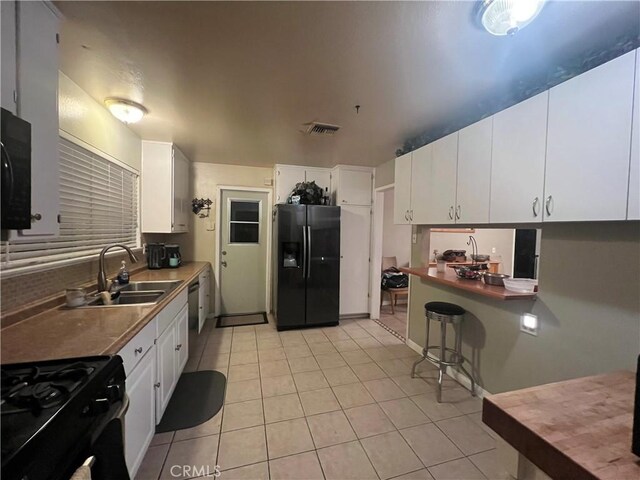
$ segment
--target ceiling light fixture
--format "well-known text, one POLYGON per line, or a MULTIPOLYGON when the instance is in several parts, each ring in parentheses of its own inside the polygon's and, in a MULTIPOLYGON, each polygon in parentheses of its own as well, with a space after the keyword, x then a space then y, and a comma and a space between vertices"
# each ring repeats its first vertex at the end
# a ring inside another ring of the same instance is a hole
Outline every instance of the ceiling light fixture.
POLYGON ((483 27, 490 33, 497 36, 512 35, 533 21, 540 12, 545 4, 545 0, 481 0, 478 14, 479 20, 483 27))
POLYGON ((144 115, 148 112, 146 108, 140 104, 126 99, 109 97, 105 99, 104 103, 112 114, 118 119, 124 123, 129 124, 136 123, 142 119, 144 115))

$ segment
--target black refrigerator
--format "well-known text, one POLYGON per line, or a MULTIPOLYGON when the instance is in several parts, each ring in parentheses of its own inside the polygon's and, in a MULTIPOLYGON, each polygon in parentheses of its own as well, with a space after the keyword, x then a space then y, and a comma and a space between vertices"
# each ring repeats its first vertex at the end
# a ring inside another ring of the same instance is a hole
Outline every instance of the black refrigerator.
POLYGON ((274 263, 273 308, 278 330, 315 326, 337 325, 339 321, 340 259, 340 207, 333 206, 277 204, 274 208, 274 224, 273 233, 274 263))

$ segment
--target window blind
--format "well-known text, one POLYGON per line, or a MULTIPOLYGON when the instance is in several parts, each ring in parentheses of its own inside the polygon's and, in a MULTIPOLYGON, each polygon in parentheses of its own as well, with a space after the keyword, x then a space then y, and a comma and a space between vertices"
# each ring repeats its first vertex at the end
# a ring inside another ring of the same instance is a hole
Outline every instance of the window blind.
POLYGON ((138 216, 138 175, 105 158, 75 144, 64 138, 59 138, 60 181, 60 216, 59 235, 55 238, 34 238, 6 241, 1 245, 0 264, 4 270, 13 269, 32 265, 52 263, 70 259, 94 256, 108 243, 121 243, 133 248, 139 246, 138 216))

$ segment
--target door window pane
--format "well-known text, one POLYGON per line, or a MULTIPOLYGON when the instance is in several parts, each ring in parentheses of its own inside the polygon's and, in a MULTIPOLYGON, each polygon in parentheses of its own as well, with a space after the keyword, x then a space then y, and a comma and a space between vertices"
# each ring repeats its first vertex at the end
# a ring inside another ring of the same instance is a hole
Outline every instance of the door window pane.
POLYGON ((259 243, 259 224, 255 223, 230 223, 230 243, 259 243))
POLYGON ((230 219, 231 221, 254 222, 259 222, 259 201, 239 201, 231 200, 231 212, 230 219))

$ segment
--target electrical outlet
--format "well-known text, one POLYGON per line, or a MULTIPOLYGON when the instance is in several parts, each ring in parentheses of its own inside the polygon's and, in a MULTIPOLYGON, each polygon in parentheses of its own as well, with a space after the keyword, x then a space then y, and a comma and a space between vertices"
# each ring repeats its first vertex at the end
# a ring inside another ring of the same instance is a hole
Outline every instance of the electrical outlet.
POLYGON ((497 253, 496 252, 496 247, 492 247, 491 252, 493 254, 497 253))
POLYGON ((521 322, 520 329, 521 331, 534 336, 538 336, 538 329, 539 325, 537 316, 529 313, 521 314, 521 322))
POLYGON ((414 233, 412 235, 412 243, 415 244, 417 243, 417 235, 418 234, 414 233))

